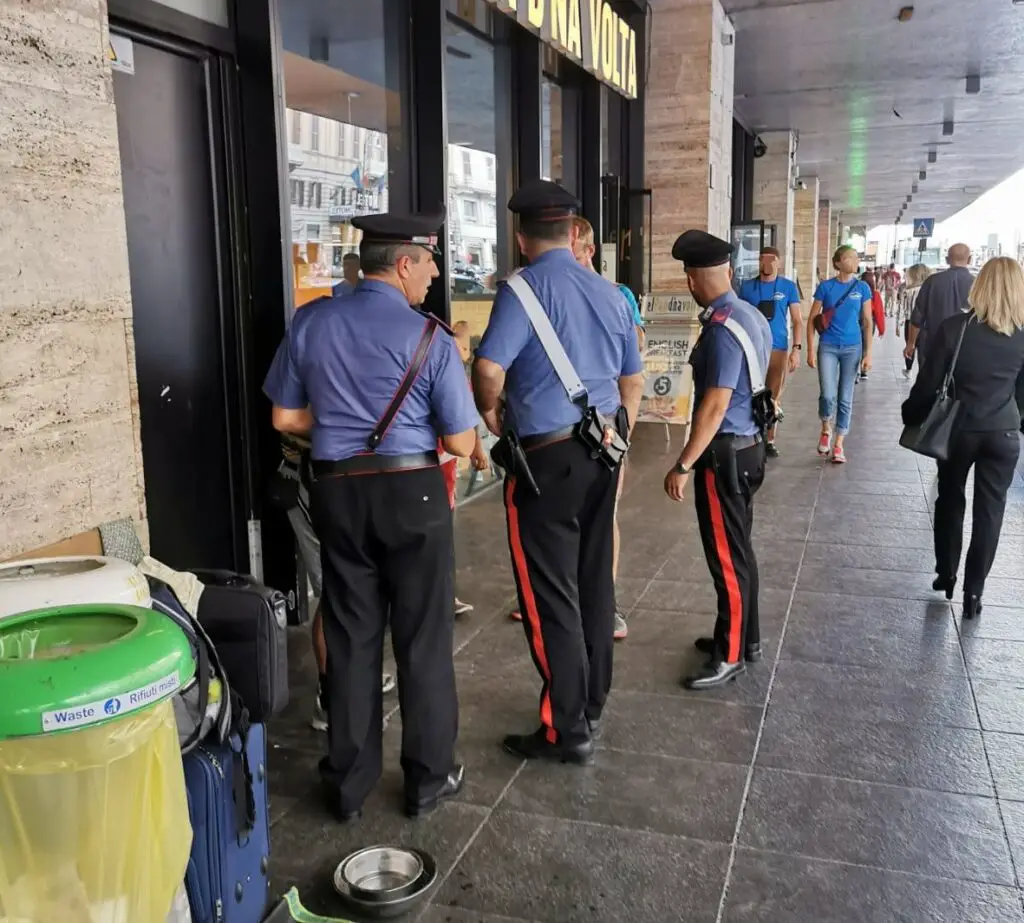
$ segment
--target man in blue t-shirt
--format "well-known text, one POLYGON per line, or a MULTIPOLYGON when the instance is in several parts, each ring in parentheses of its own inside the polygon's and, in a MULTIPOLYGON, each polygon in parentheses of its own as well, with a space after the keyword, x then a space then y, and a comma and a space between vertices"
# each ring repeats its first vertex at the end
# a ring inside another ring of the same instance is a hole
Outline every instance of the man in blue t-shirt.
MULTIPOLYGON (((766 383, 779 407, 788 374, 795 371, 799 363, 799 352, 801 348, 802 326, 799 291, 794 281, 779 275, 780 252, 774 247, 768 246, 761 249, 759 277, 743 282, 739 294, 740 298, 759 310, 768 320, 772 335, 772 350, 766 383)), ((772 427, 767 434, 767 457, 778 457, 779 453, 775 445, 776 427, 772 427)))

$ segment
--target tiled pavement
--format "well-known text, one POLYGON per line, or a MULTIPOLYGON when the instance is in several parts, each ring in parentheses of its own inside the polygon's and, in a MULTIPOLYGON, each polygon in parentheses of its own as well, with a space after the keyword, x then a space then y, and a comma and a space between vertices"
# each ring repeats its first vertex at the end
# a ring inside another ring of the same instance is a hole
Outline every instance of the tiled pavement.
POLYGON ((423 847, 437 856, 444 879, 420 919, 424 923, 571 923, 575 921, 733 923, 1005 923, 1022 920, 1024 846, 1024 482, 1018 477, 1011 493, 1003 539, 979 622, 962 626, 958 608, 931 593, 930 510, 935 466, 898 449, 899 405, 905 387, 895 338, 888 338, 869 382, 858 386, 847 467, 825 466, 814 454, 816 379, 802 368, 788 389, 781 459, 772 463, 756 509, 756 545, 761 564, 762 610, 768 656, 728 689, 707 695, 685 692, 678 678, 698 661, 690 644, 712 626, 713 595, 698 541, 691 502, 677 507, 662 495, 662 477, 679 446, 667 447, 662 428, 648 427, 637 438, 621 514, 624 539, 620 601, 630 612, 630 638, 617 647, 615 680, 598 759, 591 769, 523 764, 499 750, 501 735, 535 726, 538 684, 520 627, 506 620, 513 593, 499 497, 487 496, 459 511, 459 594, 478 608, 457 626, 462 748, 470 780, 461 798, 416 824, 402 819, 396 714, 386 732, 387 771, 359 823, 339 827, 320 807, 315 768, 323 741, 307 728, 314 678, 305 632, 295 640, 293 705, 272 729, 273 871, 276 891, 296 882, 311 907, 341 914, 330 898, 330 870, 345 852, 375 842, 397 842, 423 847))

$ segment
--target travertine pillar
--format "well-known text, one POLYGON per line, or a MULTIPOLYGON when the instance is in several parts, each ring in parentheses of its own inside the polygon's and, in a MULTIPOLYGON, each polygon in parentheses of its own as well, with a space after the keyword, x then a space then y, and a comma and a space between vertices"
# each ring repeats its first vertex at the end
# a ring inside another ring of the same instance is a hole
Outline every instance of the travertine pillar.
POLYGON ((754 185, 753 218, 776 227, 775 245, 781 253, 780 270, 784 276, 793 277, 792 247, 793 235, 794 193, 792 186, 792 170, 795 147, 795 136, 791 130, 759 133, 767 148, 765 155, 754 160, 754 185))
POLYGON ((657 7, 651 39, 646 132, 647 184, 652 191, 654 210, 652 237, 653 290, 665 292, 686 290, 681 264, 671 259, 671 244, 684 229, 700 228, 728 239, 731 223, 731 185, 734 54, 734 33, 719 0, 663 0, 657 7))
POLYGON ((128 263, 117 129, 107 46, 106 3, 102 0, 0 0, 1 69, 0 118, 4 169, 0 172, 0 293, 0 559, 38 548, 123 516, 143 519, 144 505, 132 333, 128 263))
POLYGON ((812 295, 816 285, 815 281, 818 256, 819 179, 815 177, 804 178, 805 189, 797 189, 794 193, 794 222, 793 227, 794 253, 793 257, 794 275, 799 284, 805 300, 812 295))
POLYGON ((818 251, 817 268, 819 280, 826 280, 831 274, 831 257, 835 249, 834 238, 830 237, 832 225, 831 201, 822 198, 819 202, 818 217, 818 251))

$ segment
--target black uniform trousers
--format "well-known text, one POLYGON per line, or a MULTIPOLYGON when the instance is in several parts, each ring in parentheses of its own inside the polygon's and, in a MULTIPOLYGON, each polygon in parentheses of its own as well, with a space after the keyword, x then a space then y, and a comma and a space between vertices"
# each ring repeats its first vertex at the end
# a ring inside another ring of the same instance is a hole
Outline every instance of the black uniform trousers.
POLYGON ((329 476, 316 479, 312 497, 314 525, 322 547, 324 632, 328 655, 327 671, 328 755, 321 763, 321 775, 329 787, 337 789, 341 811, 357 811, 381 774, 383 711, 381 681, 385 629, 390 619, 403 729, 401 765, 404 771, 406 796, 414 800, 431 796, 439 790, 455 763, 458 711, 453 659, 454 591, 453 522, 444 480, 439 467, 353 476, 329 476))
POLYGON ((540 721, 551 743, 575 744, 591 738, 586 719, 599 719, 611 685, 615 602, 612 568, 613 522, 618 473, 591 458, 585 446, 571 438, 527 451, 529 465, 541 493, 537 495, 513 477, 506 478, 505 491, 509 544, 527 641, 541 681, 540 721))
POLYGON ((743 661, 745 646, 760 643, 758 602, 759 588, 758 566, 752 542, 753 514, 753 498, 763 482, 765 473, 765 445, 759 443, 736 452, 737 484, 720 459, 730 451, 727 444, 733 437, 717 437, 693 470, 693 486, 700 536, 717 595, 718 603, 714 635, 716 646, 713 662, 737 663, 743 661))
POLYGON ((990 432, 959 432, 954 435, 949 460, 938 463, 938 490, 935 505, 934 531, 936 570, 941 577, 956 577, 962 552, 966 497, 965 487, 970 468, 974 466, 974 484, 972 536, 966 560, 964 587, 965 594, 981 596, 995 557, 1003 521, 1007 492, 1011 484, 1020 452, 1019 437, 1017 431, 994 431, 990 432))

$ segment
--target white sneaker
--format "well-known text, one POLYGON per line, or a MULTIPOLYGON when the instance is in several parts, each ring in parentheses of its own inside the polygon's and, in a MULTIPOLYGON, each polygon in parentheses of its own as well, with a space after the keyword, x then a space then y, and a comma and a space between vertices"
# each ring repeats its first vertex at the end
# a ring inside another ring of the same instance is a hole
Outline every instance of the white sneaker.
POLYGON ((328 719, 327 714, 321 703, 319 690, 314 705, 314 711, 310 723, 312 728, 316 731, 325 733, 328 729, 328 719))
POLYGON ((473 605, 462 601, 456 597, 454 601, 454 612, 455 618, 473 611, 474 607, 473 605))
MULTIPOLYGON (((310 724, 313 729, 320 732, 327 732, 329 723, 327 711, 322 707, 320 690, 318 690, 317 696, 315 701, 313 714, 310 724)), ((389 673, 382 673, 382 694, 388 694, 394 691, 396 687, 396 681, 394 676, 389 673)), ((384 727, 387 723, 385 718, 384 727)))

